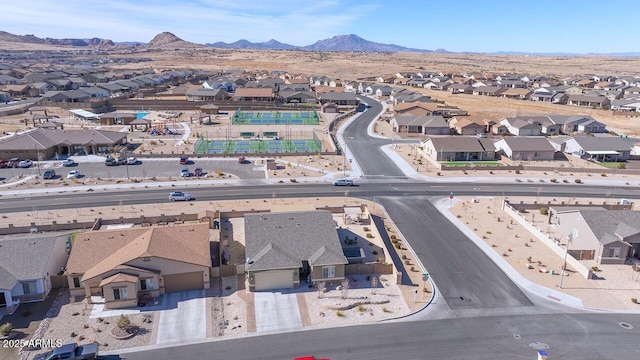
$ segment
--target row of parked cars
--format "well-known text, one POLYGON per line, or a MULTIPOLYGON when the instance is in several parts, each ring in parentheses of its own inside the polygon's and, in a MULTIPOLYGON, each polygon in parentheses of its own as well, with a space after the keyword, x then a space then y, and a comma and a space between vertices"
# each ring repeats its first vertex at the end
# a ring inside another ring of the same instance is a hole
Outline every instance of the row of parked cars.
POLYGON ((26 159, 27 160, 22 160, 18 158, 12 158, 9 160, 1 160, 0 158, 0 168, 28 168, 32 166, 33 164, 32 160, 26 159))
POLYGON ((138 159, 134 157, 125 158, 125 157, 114 158, 110 156, 108 156, 105 160, 105 165, 108 166, 129 165, 135 165, 139 163, 138 159))

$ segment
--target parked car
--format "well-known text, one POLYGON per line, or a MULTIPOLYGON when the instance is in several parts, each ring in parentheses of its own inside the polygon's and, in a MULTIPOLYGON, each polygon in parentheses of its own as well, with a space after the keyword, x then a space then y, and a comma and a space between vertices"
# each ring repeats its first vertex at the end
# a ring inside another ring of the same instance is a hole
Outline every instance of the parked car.
POLYGON ((190 195, 191 194, 180 192, 181 191, 176 191, 174 192, 170 192, 169 196, 169 200, 174 201, 189 201, 192 199, 190 195))
POLYGON ((195 168, 194 172, 194 176, 198 177, 204 175, 204 173, 202 169, 203 168, 197 167, 199 168, 195 168))
POLYGON ((130 165, 136 165, 138 163, 138 159, 135 157, 129 157, 127 160, 127 164, 130 165))
POLYGON ((117 161, 113 158, 111 157, 107 157, 105 160, 105 165, 108 166, 116 166, 118 165, 117 161))
POLYGON ((181 177, 188 177, 190 176, 190 172, 188 168, 189 167, 184 167, 181 169, 180 176, 181 177))
POLYGON ((8 167, 8 161, 0 159, 0 168, 4 168, 8 167))
POLYGON ((99 344, 96 342, 80 345, 76 343, 65 344, 55 348, 48 353, 39 355, 34 358, 36 360, 52 360, 56 359, 77 360, 86 360, 95 359, 97 355, 99 344))
POLYGON ((347 179, 338 179, 333 182, 334 186, 352 186, 354 185, 353 180, 347 179))
POLYGON ((78 170, 73 170, 69 172, 67 176, 67 179, 72 179, 79 178, 81 176, 78 170))
POLYGON ((73 159, 67 158, 62 163, 63 166, 65 167, 69 167, 75 165, 75 163, 73 159))
POLYGON ((123 157, 119 157, 116 161, 118 165, 122 165, 127 164, 127 158, 123 157))
POLYGON ((181 156, 179 162, 179 164, 184 165, 188 164, 188 160, 189 161, 187 156, 181 156))
POLYGON ((23 160, 18 163, 18 167, 23 168, 28 168, 32 166, 33 164, 32 160, 26 159, 28 160, 23 160))
POLYGON ((45 171, 44 172, 42 176, 43 179, 54 179, 56 176, 55 170, 49 169, 45 171))
POLYGON ((7 166, 8 167, 16 168, 20 162, 20 159, 18 158, 11 158, 8 163, 7 166))

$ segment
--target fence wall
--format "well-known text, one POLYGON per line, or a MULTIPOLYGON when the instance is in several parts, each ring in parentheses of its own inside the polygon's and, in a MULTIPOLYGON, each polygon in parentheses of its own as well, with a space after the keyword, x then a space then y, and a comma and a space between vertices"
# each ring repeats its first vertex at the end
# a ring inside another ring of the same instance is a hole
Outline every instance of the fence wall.
MULTIPOLYGON (((514 207, 506 201, 503 201, 502 209, 527 230, 532 233, 535 237, 543 243, 557 255, 564 259, 566 249, 558 245, 552 240, 547 237, 541 230, 535 227, 522 217, 514 207)), ((580 262, 571 256, 567 256, 567 263, 573 267, 576 271, 588 279, 591 277, 591 271, 588 269, 580 262)))
POLYGON ((351 264, 345 265, 345 276, 354 275, 359 275, 388 274, 393 274, 393 263, 361 263, 359 264, 351 264))

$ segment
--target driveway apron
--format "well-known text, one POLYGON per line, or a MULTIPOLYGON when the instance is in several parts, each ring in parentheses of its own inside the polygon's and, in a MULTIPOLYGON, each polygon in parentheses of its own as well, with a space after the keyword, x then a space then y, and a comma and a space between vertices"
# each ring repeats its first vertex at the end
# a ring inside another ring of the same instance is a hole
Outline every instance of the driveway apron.
POLYGON ((163 303, 168 307, 160 312, 160 317, 158 327, 157 344, 160 345, 170 343, 185 343, 200 339, 206 338, 206 308, 205 303, 204 290, 193 290, 181 292, 169 293, 164 295, 163 303))
POLYGON ((298 304, 296 294, 285 294, 278 292, 254 292, 256 326, 258 332, 281 331, 299 328, 303 327, 298 304))

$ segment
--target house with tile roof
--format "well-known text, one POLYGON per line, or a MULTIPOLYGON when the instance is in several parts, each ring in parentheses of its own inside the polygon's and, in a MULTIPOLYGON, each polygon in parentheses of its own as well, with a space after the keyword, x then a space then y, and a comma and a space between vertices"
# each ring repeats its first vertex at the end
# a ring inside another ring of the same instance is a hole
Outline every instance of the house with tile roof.
POLYGON ((39 236, 24 238, 7 239, 0 241, 0 316, 12 313, 20 303, 26 303, 43 301, 53 288, 51 277, 59 274, 67 264, 67 246, 70 240, 70 235, 60 235, 58 236, 39 236))
POLYGON ((640 212, 628 210, 609 210, 601 208, 598 209, 577 209, 559 210, 554 214, 556 230, 563 234, 569 235, 576 231, 569 245, 569 253, 583 260, 594 260, 601 264, 623 264, 631 257, 637 257, 640 252, 640 212))
POLYGON ((303 212, 291 212, 248 214, 244 215, 245 233, 245 248, 246 262, 245 267, 250 291, 268 290, 286 288, 296 288, 307 279, 313 282, 326 281, 338 282, 345 278, 345 265, 349 263, 344 255, 333 217, 329 211, 307 211, 303 212))
POLYGON ((435 135, 450 135, 450 127, 444 118, 439 115, 429 115, 423 116, 408 114, 404 114, 402 115, 398 115, 390 120, 390 124, 395 132, 400 133, 407 133, 435 135))
POLYGON ((210 269, 212 265, 211 244, 208 223, 91 231, 78 234, 73 244, 66 271, 71 295, 77 297, 86 297, 89 303, 102 302, 107 309, 130 307, 137 306, 139 297, 144 295, 154 297, 170 292, 204 289, 210 288, 210 269))

